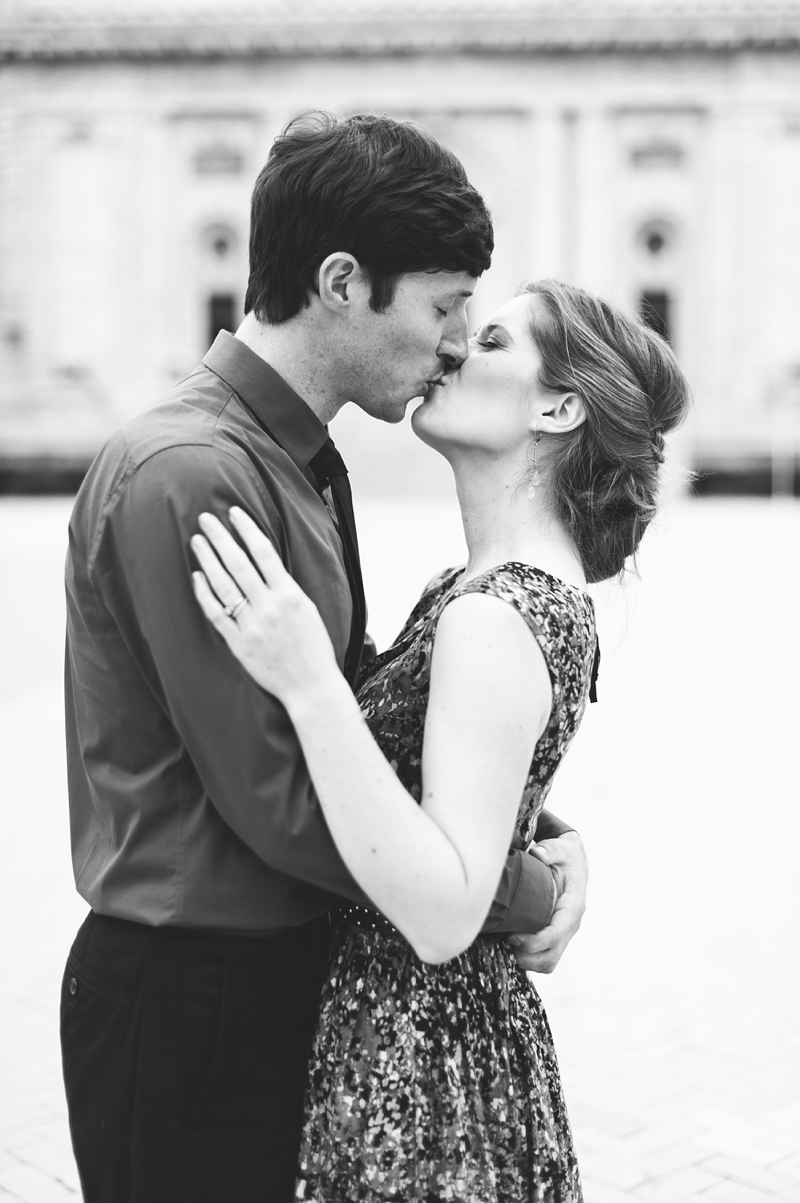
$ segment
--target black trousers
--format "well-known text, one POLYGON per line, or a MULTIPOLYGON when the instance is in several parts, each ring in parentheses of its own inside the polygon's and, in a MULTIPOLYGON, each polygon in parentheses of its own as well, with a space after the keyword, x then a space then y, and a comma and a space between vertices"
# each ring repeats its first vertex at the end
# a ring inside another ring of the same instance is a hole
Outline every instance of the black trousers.
POLYGON ((74 941, 63 979, 61 1009, 62 1055, 71 1132, 85 1203, 287 1203, 293 1196, 310 1041, 315 1025, 329 937, 327 915, 279 936, 253 938, 179 928, 154 928, 90 913, 74 941))

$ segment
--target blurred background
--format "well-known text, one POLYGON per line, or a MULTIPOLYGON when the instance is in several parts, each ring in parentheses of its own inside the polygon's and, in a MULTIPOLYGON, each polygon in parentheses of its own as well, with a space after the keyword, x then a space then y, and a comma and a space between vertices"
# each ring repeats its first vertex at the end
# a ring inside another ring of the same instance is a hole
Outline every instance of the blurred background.
POLYGON ((471 314, 477 322, 528 278, 550 275, 588 287, 639 311, 670 338, 694 386, 696 411, 682 438, 681 457, 700 473, 698 491, 796 492, 800 428, 800 3, 796 0, 534 0, 277 0, 0 0, 0 490, 73 486, 107 435, 193 368, 220 328, 237 328, 247 277, 248 201, 253 182, 280 128, 302 109, 377 110, 421 121, 458 154, 493 212, 497 246, 493 267, 480 285, 471 314))
MULTIPOLYGON (((70 867, 61 698, 64 551, 72 497, 101 442, 129 416, 154 403, 199 361, 219 329, 238 326, 246 284, 249 192, 276 133, 305 108, 382 111, 422 122, 457 152, 494 213, 497 253, 470 306, 476 325, 527 278, 552 275, 593 289, 641 314, 671 340, 695 393, 692 416, 673 441, 671 498, 644 541, 637 578, 593 588, 603 653, 600 693, 552 790, 552 808, 580 829, 592 859, 589 912, 554 977, 538 981, 555 1032, 588 1203, 664 1203, 701 1196, 719 1203, 800 1203, 800 903, 799 626, 800 556, 800 0, 250 0, 0 0, 0 965, 0 1197, 42 1203, 79 1198, 60 1076, 57 1016, 63 958, 86 908, 74 891, 70 867)), ((385 648, 431 574, 465 556, 447 465, 413 438, 407 423, 391 428, 344 410, 333 431, 352 471, 372 632, 385 648)))

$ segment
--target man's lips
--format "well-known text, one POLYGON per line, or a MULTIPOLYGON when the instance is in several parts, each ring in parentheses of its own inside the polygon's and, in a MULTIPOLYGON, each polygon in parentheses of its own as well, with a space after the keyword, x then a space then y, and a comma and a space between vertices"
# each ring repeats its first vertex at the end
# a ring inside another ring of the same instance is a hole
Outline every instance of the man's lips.
POLYGON ((435 388, 446 383, 446 375, 442 374, 426 382, 426 386, 422 395, 426 400, 432 395, 435 388))

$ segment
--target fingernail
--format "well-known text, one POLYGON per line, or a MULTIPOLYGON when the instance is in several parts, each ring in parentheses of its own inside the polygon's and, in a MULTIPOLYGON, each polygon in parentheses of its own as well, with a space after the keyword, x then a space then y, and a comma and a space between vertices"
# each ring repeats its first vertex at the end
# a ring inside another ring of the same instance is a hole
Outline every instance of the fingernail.
POLYGON ((233 520, 237 520, 243 516, 243 512, 240 507, 236 506, 230 507, 229 514, 233 520))
POLYGON ((518 947, 521 945, 521 941, 518 937, 514 936, 510 936, 508 939, 508 943, 514 947, 518 947))

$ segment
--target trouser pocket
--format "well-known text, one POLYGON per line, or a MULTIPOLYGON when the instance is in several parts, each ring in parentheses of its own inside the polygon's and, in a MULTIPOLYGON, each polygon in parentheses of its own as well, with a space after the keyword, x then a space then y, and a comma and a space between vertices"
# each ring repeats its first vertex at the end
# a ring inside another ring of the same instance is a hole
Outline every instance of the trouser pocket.
POLYGON ((119 1060, 123 991, 91 973, 71 951, 62 982, 61 1007, 61 1036, 63 1069, 73 1146, 83 1189, 85 1203, 106 1203, 109 1199, 124 1200, 124 1194, 118 1194, 120 1147, 125 1147, 125 1091, 120 1089, 119 1060))

